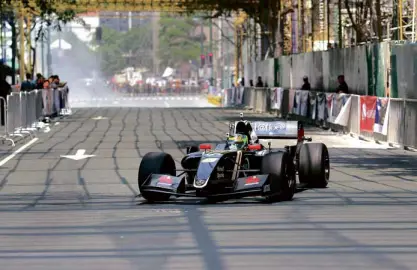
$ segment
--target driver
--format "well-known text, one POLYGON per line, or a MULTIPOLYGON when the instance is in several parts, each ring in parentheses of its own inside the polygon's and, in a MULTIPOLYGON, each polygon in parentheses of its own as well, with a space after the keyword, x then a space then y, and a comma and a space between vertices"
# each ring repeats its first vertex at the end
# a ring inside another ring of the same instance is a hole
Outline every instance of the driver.
POLYGON ((247 142, 249 141, 247 136, 246 135, 238 134, 234 136, 230 136, 227 141, 228 141, 230 151, 231 150, 241 150, 247 148, 249 143, 247 142))

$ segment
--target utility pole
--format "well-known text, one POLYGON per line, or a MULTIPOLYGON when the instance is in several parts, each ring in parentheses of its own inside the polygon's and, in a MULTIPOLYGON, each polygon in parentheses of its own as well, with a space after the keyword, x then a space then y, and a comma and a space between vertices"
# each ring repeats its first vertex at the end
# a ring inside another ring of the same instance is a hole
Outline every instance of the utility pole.
POLYGON ((20 58, 19 64, 20 78, 20 82, 24 81, 25 75, 25 39, 24 14, 24 10, 23 3, 20 2, 19 21, 19 26, 20 46, 20 50, 19 54, 20 58))
POLYGON ((159 59, 158 55, 159 45, 159 16, 160 14, 159 13, 155 13, 153 17, 152 15, 152 33, 153 57, 153 66, 155 75, 159 74, 159 59))
POLYGON ((130 10, 128 13, 128 30, 130 31, 132 27, 132 13, 130 10))
POLYGON ((343 48, 344 46, 343 47, 342 26, 342 11, 341 13, 342 5, 342 0, 338 0, 338 32, 339 48, 343 48))
POLYGON ((13 12, 12 18, 9 20, 13 22, 11 25, 12 39, 12 60, 11 58, 12 64, 12 73, 13 71, 12 79, 12 83, 13 85, 16 84, 16 60, 17 42, 16 23, 16 19, 14 14, 13 12))
MULTIPOLYGON (((204 19, 200 18, 200 33, 201 31, 200 38, 200 45, 201 53, 201 57, 204 57, 205 53, 204 52, 204 31, 203 20, 204 19)), ((203 72, 201 73, 203 74, 202 77, 203 79, 205 76, 205 66, 203 65, 202 64, 201 68, 203 72)))
MULTIPOLYGON (((210 38, 209 45, 210 51, 209 53, 213 55, 213 33, 212 18, 210 18, 209 25, 209 34, 210 38)), ((210 73, 210 85, 213 86, 214 86, 214 81, 213 70, 214 64, 215 63, 211 62, 210 73)), ((209 58, 213 59, 213 56, 212 56, 208 58, 211 59, 209 58)))
POLYGON ((48 26, 47 31, 47 67, 48 77, 52 75, 52 63, 51 46, 51 28, 52 27, 48 26))

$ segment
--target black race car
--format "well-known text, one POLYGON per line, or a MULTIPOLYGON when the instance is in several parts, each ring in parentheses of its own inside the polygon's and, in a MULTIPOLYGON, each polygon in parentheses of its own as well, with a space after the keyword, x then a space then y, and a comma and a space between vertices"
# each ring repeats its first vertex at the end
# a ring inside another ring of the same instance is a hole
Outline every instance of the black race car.
POLYGON ((296 179, 298 175, 299 184, 306 188, 323 188, 328 185, 330 170, 329 154, 326 145, 321 143, 304 143, 307 141, 311 142, 311 138, 305 138, 303 124, 297 121, 249 122, 242 119, 230 124, 230 130, 224 143, 217 145, 213 151, 210 144, 203 144, 198 147, 194 146, 187 148, 187 154, 181 161, 182 169, 177 170, 174 160, 170 154, 159 152, 150 152, 145 155, 140 164, 138 176, 139 189, 143 198, 150 202, 167 201, 171 196, 180 197, 203 197, 216 201, 253 196, 262 196, 269 202, 283 201, 292 199, 296 190, 296 179), (261 139, 296 139, 297 143, 280 150, 272 150, 270 141, 266 147, 260 143, 261 139))

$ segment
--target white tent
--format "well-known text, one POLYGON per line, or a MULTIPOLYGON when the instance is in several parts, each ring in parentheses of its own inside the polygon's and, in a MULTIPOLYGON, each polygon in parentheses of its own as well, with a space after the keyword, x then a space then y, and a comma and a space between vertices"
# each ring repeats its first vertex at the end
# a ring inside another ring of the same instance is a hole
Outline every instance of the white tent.
POLYGON ((173 69, 169 67, 167 67, 164 72, 162 76, 164 78, 172 76, 174 73, 174 69, 173 69))

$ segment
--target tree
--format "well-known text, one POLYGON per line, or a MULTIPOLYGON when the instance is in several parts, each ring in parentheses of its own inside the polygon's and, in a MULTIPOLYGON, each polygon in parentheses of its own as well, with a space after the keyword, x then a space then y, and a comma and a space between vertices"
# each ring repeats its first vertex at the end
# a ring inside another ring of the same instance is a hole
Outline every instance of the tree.
MULTIPOLYGON (((17 1, 5 0, 0 0, 0 6, 2 18, 10 25, 14 34, 12 38, 12 48, 14 52, 14 56, 19 60, 21 54, 16 45, 16 39, 20 34, 24 35, 25 41, 29 41, 32 33, 37 27, 37 31, 35 39, 36 41, 45 37, 46 31, 49 28, 61 30, 62 25, 74 20, 84 24, 82 20, 77 17, 75 10, 60 8, 60 4, 65 4, 75 2, 72 0, 52 1, 36 0, 23 0, 17 1), (24 14, 24 21, 28 26, 30 23, 30 28, 24 30, 24 33, 20 33, 17 26, 20 14, 24 14)), ((32 72, 34 63, 29 63, 25 68, 26 71, 32 72)), ((34 46, 30 46, 31 51, 35 50, 34 46)))
POLYGON ((347 11, 350 23, 355 31, 356 35, 356 42, 359 43, 368 41, 369 39, 376 38, 380 41, 384 40, 383 39, 383 31, 382 29, 383 25, 383 21, 387 20, 391 15, 389 11, 382 12, 382 7, 387 7, 389 3, 385 0, 378 0, 374 1, 370 0, 366 0, 362 2, 355 2, 347 0, 344 0, 344 5, 347 11), (352 11, 354 8, 355 12, 352 11))
POLYGON ((202 34, 198 28, 201 26, 201 22, 196 21, 189 17, 182 17, 179 15, 169 15, 161 17, 160 21, 159 42, 159 57, 161 61, 160 64, 164 67, 170 66, 175 68, 184 63, 188 63, 189 61, 198 59, 201 52, 202 42, 206 40, 205 36, 200 36, 202 34))
POLYGON ((184 8, 189 15, 196 10, 209 10, 207 18, 229 17, 240 12, 246 13, 248 17, 254 20, 254 22, 260 26, 264 33, 269 33, 264 36, 268 39, 269 49, 274 53, 276 49, 276 44, 283 48, 283 20, 287 14, 293 12, 291 1, 285 0, 264 0, 260 1, 246 0, 237 0, 233 1, 227 0, 214 0, 210 1, 204 0, 197 0, 193 1, 185 1, 181 2, 180 7, 184 8))
POLYGON ((134 27, 126 33, 119 32, 108 28, 103 28, 102 35, 102 40, 98 46, 97 52, 98 56, 101 60, 101 68, 103 73, 107 76, 111 76, 129 66, 142 67, 150 68, 152 65, 152 56, 151 52, 152 46, 152 33, 149 26, 134 27))

